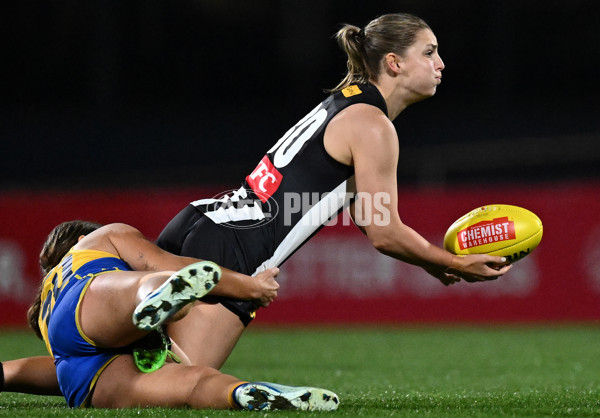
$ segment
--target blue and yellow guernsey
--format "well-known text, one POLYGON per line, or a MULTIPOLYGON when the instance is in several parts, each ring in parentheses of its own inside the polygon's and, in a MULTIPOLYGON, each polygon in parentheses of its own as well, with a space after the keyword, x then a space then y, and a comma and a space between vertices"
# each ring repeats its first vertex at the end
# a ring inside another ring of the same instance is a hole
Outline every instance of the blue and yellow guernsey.
POLYGON ((55 360, 60 388, 70 406, 85 406, 99 374, 120 352, 98 348, 82 331, 79 320, 80 303, 92 279, 102 274, 117 271, 130 271, 129 266, 121 259, 110 253, 94 250, 75 250, 71 249, 56 267, 45 276, 43 283, 39 321, 40 331, 48 350, 55 360))

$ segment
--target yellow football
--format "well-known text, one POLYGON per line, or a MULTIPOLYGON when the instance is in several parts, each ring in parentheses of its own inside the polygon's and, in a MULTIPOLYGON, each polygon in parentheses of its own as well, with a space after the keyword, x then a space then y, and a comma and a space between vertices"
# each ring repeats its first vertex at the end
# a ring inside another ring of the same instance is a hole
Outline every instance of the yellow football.
POLYGON ((517 206, 502 204, 496 204, 479 207, 461 217, 449 227, 444 238, 444 248, 448 251, 458 255, 479 254, 486 254, 506 257, 512 263, 530 254, 540 243, 543 233, 543 226, 540 218, 529 210, 517 206))

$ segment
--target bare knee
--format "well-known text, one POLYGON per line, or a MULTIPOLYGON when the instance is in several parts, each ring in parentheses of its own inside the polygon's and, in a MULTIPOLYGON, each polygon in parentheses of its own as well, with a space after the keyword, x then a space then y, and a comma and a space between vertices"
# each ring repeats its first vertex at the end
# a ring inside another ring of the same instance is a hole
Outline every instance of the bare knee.
POLYGON ((155 290, 168 280, 172 272, 156 272, 147 274, 140 279, 138 285, 138 289, 136 297, 136 304, 140 303, 146 296, 155 290))

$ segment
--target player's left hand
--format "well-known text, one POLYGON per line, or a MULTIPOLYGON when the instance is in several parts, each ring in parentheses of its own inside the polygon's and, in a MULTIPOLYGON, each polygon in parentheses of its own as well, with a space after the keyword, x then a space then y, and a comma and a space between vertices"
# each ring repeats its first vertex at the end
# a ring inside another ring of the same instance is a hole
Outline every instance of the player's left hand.
POLYGON ((255 296, 253 299, 255 303, 261 307, 268 307, 272 301, 276 298, 279 287, 279 283, 275 279, 279 273, 279 268, 270 268, 258 274, 254 277, 257 287, 255 296))

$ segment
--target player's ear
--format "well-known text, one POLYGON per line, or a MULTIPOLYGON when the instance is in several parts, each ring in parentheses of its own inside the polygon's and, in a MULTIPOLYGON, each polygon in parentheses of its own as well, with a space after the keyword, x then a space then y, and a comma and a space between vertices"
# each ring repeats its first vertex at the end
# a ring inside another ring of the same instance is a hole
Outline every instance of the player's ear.
POLYGON ((78 238, 78 242, 82 240, 84 237, 85 239, 85 235, 80 235, 78 238))
POLYGON ((397 74, 401 72, 402 59, 403 58, 398 55, 390 52, 385 55, 384 59, 384 63, 386 71, 393 72, 391 73, 397 74))

